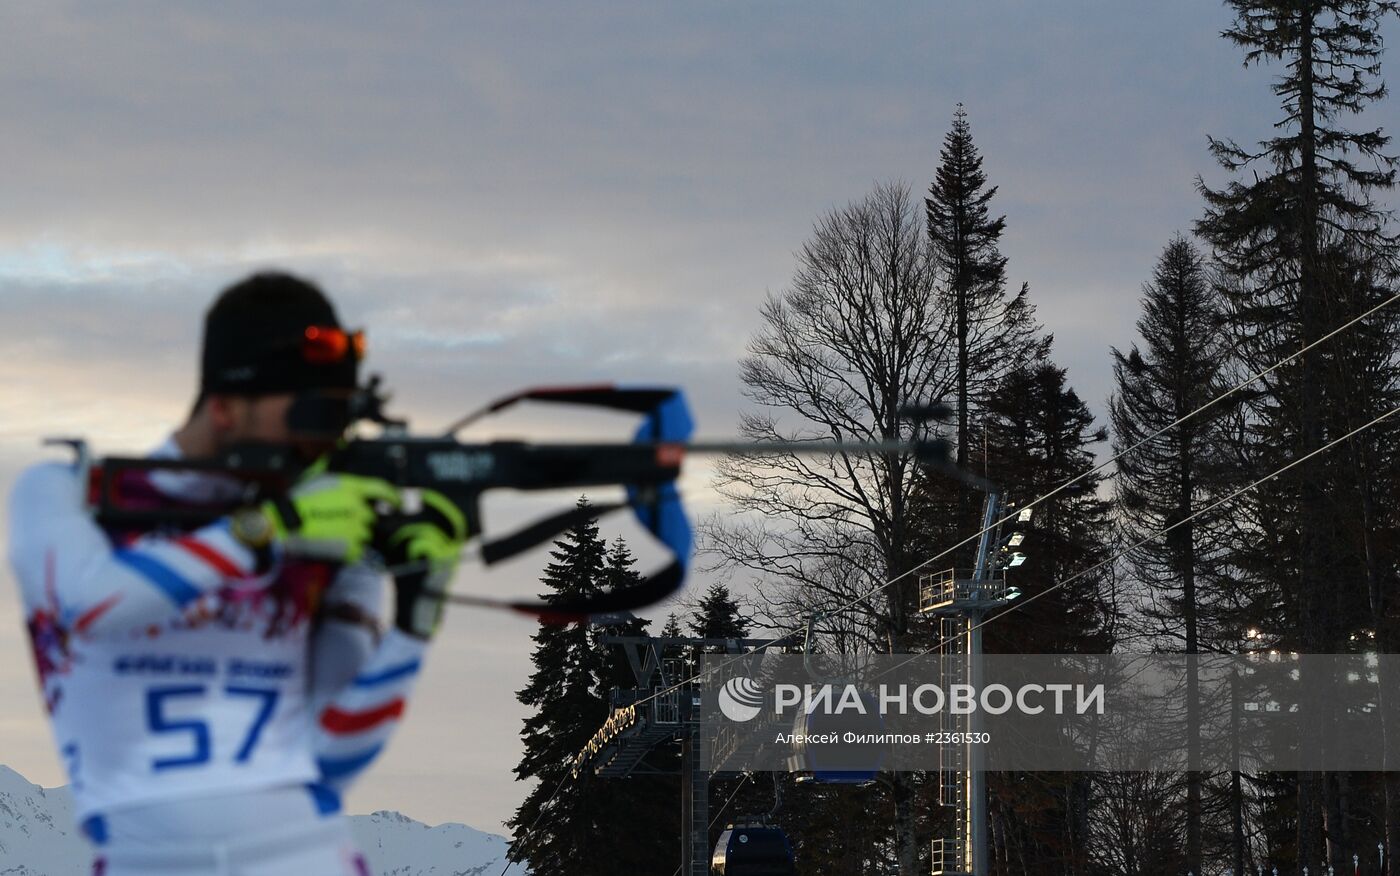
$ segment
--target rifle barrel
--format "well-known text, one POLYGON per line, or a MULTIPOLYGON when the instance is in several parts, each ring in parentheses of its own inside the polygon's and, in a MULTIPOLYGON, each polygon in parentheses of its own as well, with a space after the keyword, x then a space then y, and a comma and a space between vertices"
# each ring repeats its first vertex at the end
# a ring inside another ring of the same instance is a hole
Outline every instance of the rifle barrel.
POLYGON ((683 445, 686 452, 696 454, 749 454, 864 453, 909 453, 938 446, 935 442, 877 441, 844 442, 814 439, 809 441, 757 442, 713 441, 693 441, 683 445))

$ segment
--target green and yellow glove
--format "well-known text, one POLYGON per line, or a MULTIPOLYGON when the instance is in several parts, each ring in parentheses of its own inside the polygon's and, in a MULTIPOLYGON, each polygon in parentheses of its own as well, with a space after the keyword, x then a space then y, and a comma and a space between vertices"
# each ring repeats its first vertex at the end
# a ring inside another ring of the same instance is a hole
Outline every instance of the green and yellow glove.
POLYGON ((377 520, 396 511, 400 504, 399 490, 384 480, 347 474, 333 474, 316 471, 299 481, 286 495, 235 514, 231 520, 231 531, 236 538, 257 550, 276 542, 286 555, 341 563, 357 563, 374 537, 377 520))
POLYGON ((421 498, 420 506, 414 511, 401 511, 374 543, 393 574, 395 590, 395 626, 413 637, 428 640, 435 634, 440 624, 446 594, 468 535, 466 518, 462 511, 441 493, 428 489, 417 490, 421 498))

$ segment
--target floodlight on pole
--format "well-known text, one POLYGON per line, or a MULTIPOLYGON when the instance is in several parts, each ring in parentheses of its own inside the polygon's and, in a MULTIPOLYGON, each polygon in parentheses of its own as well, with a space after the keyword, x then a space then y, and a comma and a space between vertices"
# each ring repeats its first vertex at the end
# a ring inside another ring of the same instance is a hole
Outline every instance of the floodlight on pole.
POLYGON ((1025 523, 1031 521, 1033 510, 1030 506, 1025 508, 1021 509, 1016 518, 1018 523, 1025 523))
POLYGON ((1016 568, 1022 564, 1027 560, 1027 556, 1024 553, 1016 552, 1011 554, 1007 561, 1006 560, 1005 568, 1016 568))
POLYGON ((1025 534, 1021 532, 1013 532, 1008 538, 1006 544, 1009 547, 1018 547, 1025 541, 1025 534))

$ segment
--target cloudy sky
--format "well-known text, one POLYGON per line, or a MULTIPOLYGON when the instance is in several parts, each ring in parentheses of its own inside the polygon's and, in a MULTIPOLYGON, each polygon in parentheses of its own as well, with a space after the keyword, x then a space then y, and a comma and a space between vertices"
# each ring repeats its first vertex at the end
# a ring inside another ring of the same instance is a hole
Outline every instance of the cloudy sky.
MULTIPOLYGON (((102 452, 141 450, 159 441, 185 410, 194 385, 198 318, 217 289, 256 267, 279 266, 311 274, 331 290, 348 322, 371 328, 371 366, 390 375, 400 408, 426 427, 523 384, 600 379, 678 383, 691 392, 703 435, 728 435, 742 406, 736 367, 765 292, 783 289, 814 219, 891 178, 925 189, 956 102, 964 102, 1008 224, 1003 243, 1012 283, 1027 281, 1072 382, 1100 416, 1109 387, 1108 346, 1131 343, 1139 289, 1161 247, 1200 212, 1193 178, 1219 179, 1206 154, 1206 133, 1252 140, 1266 135, 1276 114, 1267 71, 1242 69, 1237 52, 1216 36, 1230 18, 1217 0, 849 4, 806 1, 773 3, 445 4, 314 3, 77 5, 65 2, 5 3, 0 14, 0 490, 6 493, 17 469, 41 456, 40 435, 86 434, 102 452)), ((451 617, 398 742, 349 800, 354 812, 393 807, 419 819, 499 830, 528 789, 513 780, 532 626, 522 620, 462 612, 451 617)), ((0 760, 45 785, 63 783, 35 695, 13 587, 2 570, 0 590, 0 760)), ((534 557, 490 579, 472 572, 463 586, 528 588, 542 562, 534 557)), ((1370 123, 1396 128, 1393 101, 1372 111, 1370 123)), ((705 504, 703 476, 691 491, 705 504)))

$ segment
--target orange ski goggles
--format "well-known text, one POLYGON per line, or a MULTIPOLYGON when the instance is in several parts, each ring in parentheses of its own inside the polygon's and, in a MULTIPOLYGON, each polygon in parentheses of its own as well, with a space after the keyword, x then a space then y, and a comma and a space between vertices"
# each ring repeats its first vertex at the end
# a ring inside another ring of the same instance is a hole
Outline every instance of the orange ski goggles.
POLYGON ((311 326, 306 328, 301 343, 301 356, 306 363, 316 365, 327 365, 340 363, 352 356, 355 361, 363 360, 366 349, 366 338, 363 330, 347 331, 339 327, 327 326, 311 326))

